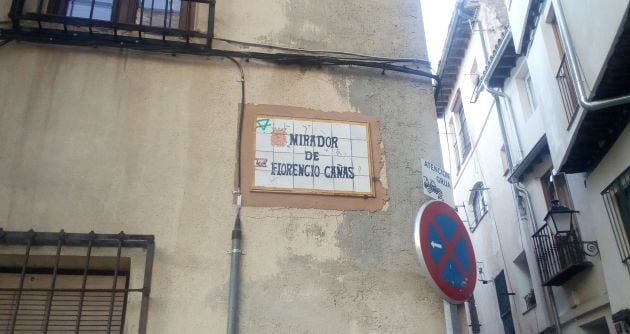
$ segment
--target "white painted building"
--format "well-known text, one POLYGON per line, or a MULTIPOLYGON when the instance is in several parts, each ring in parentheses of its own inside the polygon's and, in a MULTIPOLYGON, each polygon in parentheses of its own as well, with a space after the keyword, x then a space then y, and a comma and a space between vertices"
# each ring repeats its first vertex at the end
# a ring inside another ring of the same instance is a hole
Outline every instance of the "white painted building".
POLYGON ((458 1, 439 69, 441 84, 435 93, 438 116, 443 118, 447 134, 443 143, 449 148, 445 166, 451 170, 455 202, 462 219, 468 221, 480 271, 473 303, 467 303, 467 315, 472 333, 627 333, 630 326, 630 169, 630 131, 627 126, 630 119, 630 60, 628 47, 630 43, 629 2, 625 0, 575 4, 567 0, 523 0, 493 1, 458 1), (552 207, 552 200, 579 213, 558 213, 559 207, 554 207, 552 218, 544 219, 552 207), (561 225, 562 217, 572 218, 565 228, 561 225))

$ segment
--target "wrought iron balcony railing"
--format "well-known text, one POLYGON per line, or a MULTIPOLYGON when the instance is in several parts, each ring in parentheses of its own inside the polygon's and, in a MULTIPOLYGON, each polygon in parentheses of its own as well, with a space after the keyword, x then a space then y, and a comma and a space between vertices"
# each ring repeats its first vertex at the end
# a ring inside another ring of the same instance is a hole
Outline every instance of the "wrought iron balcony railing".
POLYGON ((557 72, 556 78, 560 91, 563 103, 564 109, 568 124, 571 124, 577 112, 579 107, 575 89, 574 83, 570 75, 566 57, 566 55, 563 55, 562 60, 557 72))
POLYGON ((592 266, 592 263, 586 260, 586 255, 593 256, 599 253, 596 242, 585 242, 581 240, 575 229, 565 233, 555 233, 549 224, 544 224, 533 236, 536 257, 542 281, 544 286, 557 286, 561 285, 583 270, 592 266))
POLYGON ((9 15, 12 22, 12 29, 3 31, 4 35, 13 34, 28 35, 32 38, 44 38, 53 42, 57 40, 61 43, 64 39, 83 40, 86 45, 98 40, 115 44, 133 43, 138 49, 144 46, 154 48, 161 47, 168 51, 174 47, 210 48, 213 34, 215 0, 13 0, 9 15))

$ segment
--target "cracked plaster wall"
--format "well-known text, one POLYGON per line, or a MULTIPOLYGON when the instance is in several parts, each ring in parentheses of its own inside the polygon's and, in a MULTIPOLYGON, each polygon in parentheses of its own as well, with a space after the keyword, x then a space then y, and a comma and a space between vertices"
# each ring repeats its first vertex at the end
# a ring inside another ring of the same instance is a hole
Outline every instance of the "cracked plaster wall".
MULTIPOLYGON (((237 111, 240 98, 237 69, 226 59, 185 56, 174 57, 126 51, 10 43, 0 51, 0 226, 9 230, 65 231, 114 233, 123 230, 128 233, 155 234, 157 244, 149 320, 149 333, 219 333, 225 330, 228 271, 231 226, 234 218, 233 189, 237 111)), ((241 333, 443 333, 442 301, 418 272, 412 238, 413 217, 425 198, 421 189, 420 158, 441 161, 430 81, 371 69, 347 68, 314 69, 244 61, 248 103, 296 106, 328 111, 365 113, 379 118, 383 142, 387 191, 390 199, 383 212, 359 212, 281 208, 243 208, 245 255, 242 260, 241 333)), ((344 50, 385 56, 426 58, 419 1, 331 1, 277 0, 260 3, 237 0, 217 3, 216 36, 295 47, 344 50)), ((136 327, 129 321, 127 330, 132 333, 136 327)), ((217 42, 219 48, 231 46, 217 42)))

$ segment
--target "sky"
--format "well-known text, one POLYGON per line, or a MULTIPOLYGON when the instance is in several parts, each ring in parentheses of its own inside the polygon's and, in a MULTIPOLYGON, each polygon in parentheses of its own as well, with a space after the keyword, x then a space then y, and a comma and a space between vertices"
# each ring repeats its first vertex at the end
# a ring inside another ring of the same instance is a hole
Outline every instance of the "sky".
POLYGON ((448 27, 454 7, 455 0, 420 0, 423 13, 424 26, 429 57, 434 71, 438 70, 437 69, 448 27))
MULTIPOLYGON (((437 71, 438 66, 453 10, 454 10, 455 0, 420 0, 423 13, 423 17, 426 40, 429 58, 433 71, 437 71)), ((440 139, 442 147, 442 165, 448 172, 452 174, 451 167, 450 155, 447 149, 444 125, 442 121, 438 119, 438 130, 440 134, 440 139)))

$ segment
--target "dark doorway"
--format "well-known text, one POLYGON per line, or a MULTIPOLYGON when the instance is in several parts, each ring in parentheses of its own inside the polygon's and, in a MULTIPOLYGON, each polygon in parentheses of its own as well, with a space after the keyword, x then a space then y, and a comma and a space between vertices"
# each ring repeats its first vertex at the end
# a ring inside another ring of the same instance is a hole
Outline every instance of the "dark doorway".
POLYGON ((515 332, 511 310, 510 301, 509 299, 510 297, 507 287, 504 273, 502 270, 500 273, 494 280, 496 290, 500 316, 502 320, 505 334, 514 334, 515 332))

